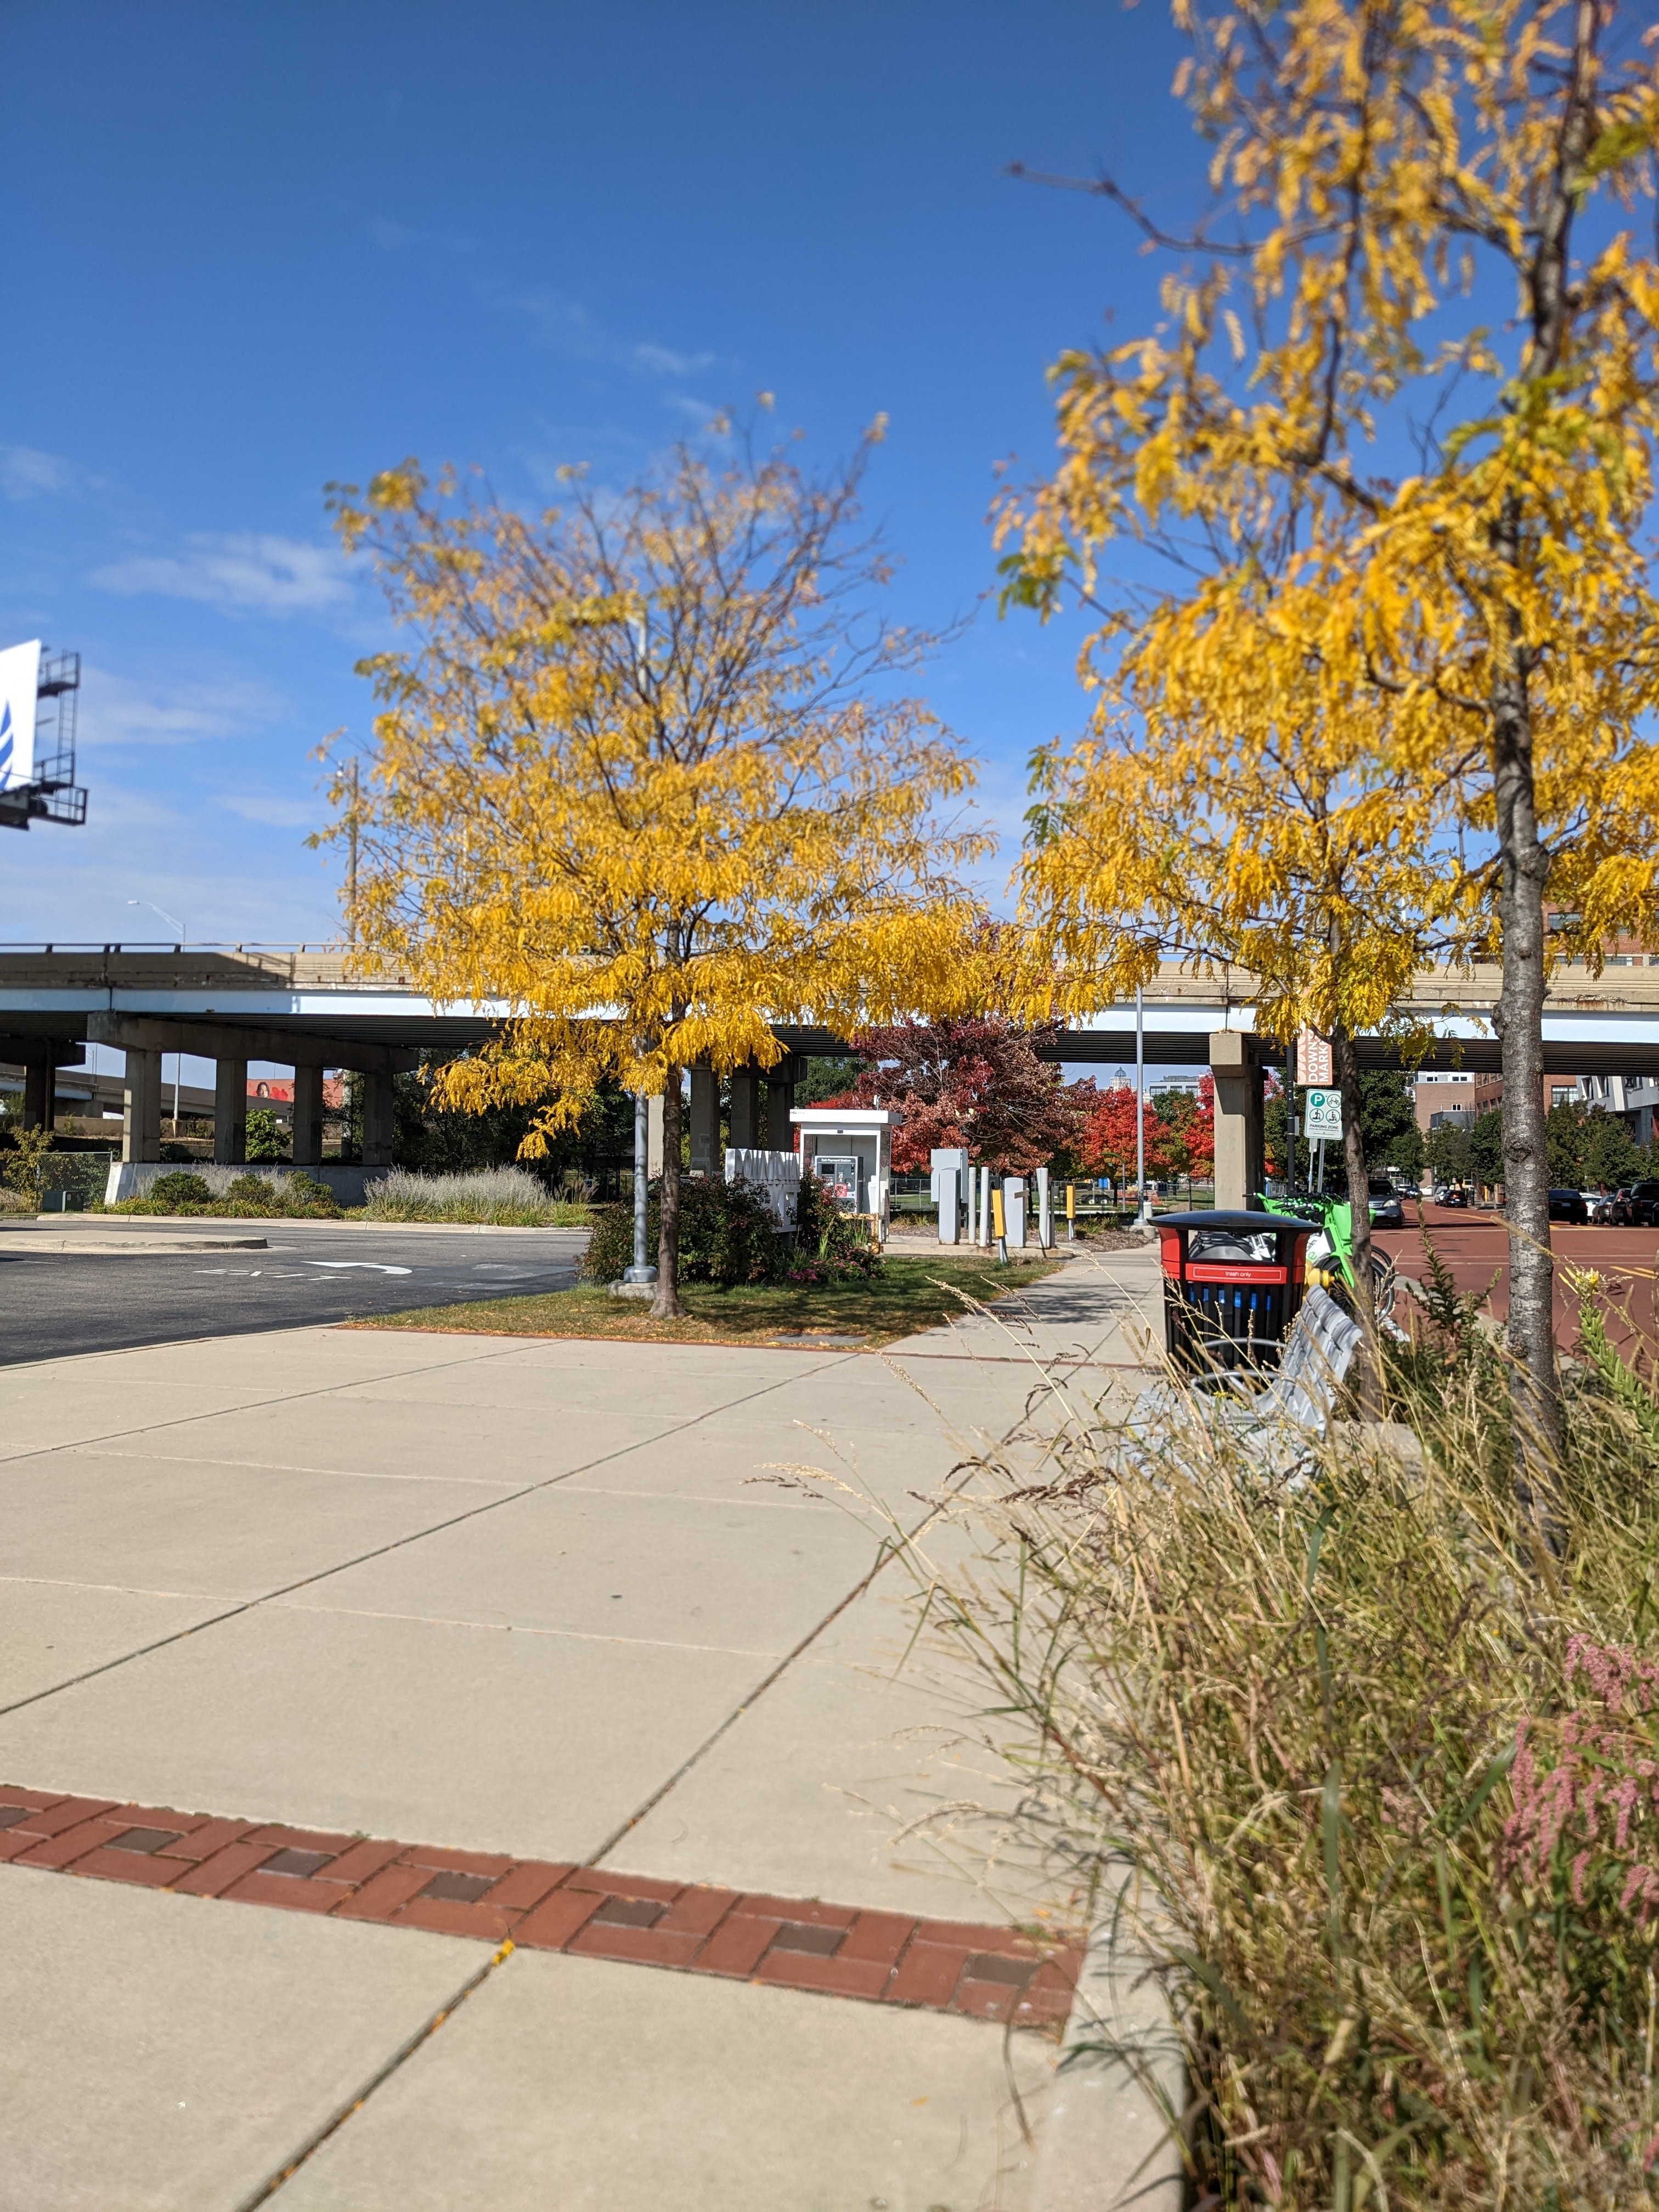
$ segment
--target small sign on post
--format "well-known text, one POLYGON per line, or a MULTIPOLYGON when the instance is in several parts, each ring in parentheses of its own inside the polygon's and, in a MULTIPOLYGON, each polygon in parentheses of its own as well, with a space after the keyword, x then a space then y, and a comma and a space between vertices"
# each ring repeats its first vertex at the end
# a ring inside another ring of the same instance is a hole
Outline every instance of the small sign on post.
POLYGON ((1324 1088, 1331 1085, 1334 1076, 1334 1054, 1331 1042, 1307 1027, 1300 1032, 1297 1042, 1297 1080, 1300 1085, 1324 1088))
POLYGON ((1342 1094, 1339 1090, 1310 1089, 1307 1094, 1304 1136, 1311 1140, 1340 1140, 1343 1134, 1342 1115, 1342 1094))

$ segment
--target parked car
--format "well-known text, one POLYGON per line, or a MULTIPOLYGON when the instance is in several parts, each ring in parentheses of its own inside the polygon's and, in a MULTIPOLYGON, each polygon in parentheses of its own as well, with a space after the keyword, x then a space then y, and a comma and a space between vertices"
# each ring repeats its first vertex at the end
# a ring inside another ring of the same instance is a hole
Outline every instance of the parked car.
POLYGON ((1468 1208, 1469 1201, 1468 1191, 1457 1186, 1443 1186, 1435 1188, 1432 1198, 1437 1205, 1455 1208, 1468 1208))
POLYGON ((1585 1190, 1580 1194, 1584 1198, 1589 1220, 1593 1224, 1609 1224, 1612 1220, 1613 1194, 1603 1190, 1585 1190))
POLYGON ((1405 1214, 1399 1194, 1388 1180, 1373 1178, 1370 1182, 1369 1199, 1371 1226, 1389 1229, 1403 1229, 1406 1224, 1405 1214))
POLYGON ((1620 1225, 1652 1226, 1659 1218, 1659 1181, 1644 1181, 1615 1192, 1612 1210, 1613 1221, 1620 1225))
POLYGON ((1576 1189, 1552 1188, 1548 1194, 1548 1217, 1551 1221, 1561 1221, 1572 1224, 1588 1223, 1589 1213, 1583 1194, 1576 1189))

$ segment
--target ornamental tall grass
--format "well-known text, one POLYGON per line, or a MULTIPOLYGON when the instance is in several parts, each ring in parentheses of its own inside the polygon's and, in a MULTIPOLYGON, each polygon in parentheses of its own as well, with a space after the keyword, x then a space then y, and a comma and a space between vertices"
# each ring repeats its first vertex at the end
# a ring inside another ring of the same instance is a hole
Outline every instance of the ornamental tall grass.
POLYGON ((1586 1366, 1571 1381, 1568 1446, 1547 1527, 1514 1501, 1503 1359, 1468 1310, 1446 1336, 1391 1363, 1391 1411, 1413 1437, 1340 1423, 1294 1476, 1274 1478, 1237 1437, 1194 1429, 1137 1453, 1113 1425, 1044 1389, 1013 1444, 975 1464, 941 1510, 975 1533, 910 1554, 925 1585, 926 1638, 981 1677, 986 1738, 1024 1780, 1021 1825, 1089 1921, 1161 1991, 1187 2092, 1171 2094, 1152 2044, 1121 2044, 1103 2023, 1080 2062, 1130 2064, 1158 2096, 1199 2206, 1270 2205, 1291 2212, 1650 2205, 1659 2153, 1655 1941, 1659 1933, 1659 1455, 1652 1429, 1586 1366))
POLYGON ((368 1218, 532 1226, 585 1224, 592 1217, 586 1206, 553 1199, 539 1179, 521 1168, 509 1167, 428 1176, 396 1169, 365 1186, 364 1214, 368 1218))

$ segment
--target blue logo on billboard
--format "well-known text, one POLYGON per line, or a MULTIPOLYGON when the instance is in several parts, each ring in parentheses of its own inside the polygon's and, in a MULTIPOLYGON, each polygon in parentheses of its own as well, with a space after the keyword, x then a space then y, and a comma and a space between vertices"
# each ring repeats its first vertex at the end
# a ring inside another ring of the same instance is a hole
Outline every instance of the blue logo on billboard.
POLYGON ((11 709, 8 699, 0 713, 0 788, 9 783, 14 750, 11 709))

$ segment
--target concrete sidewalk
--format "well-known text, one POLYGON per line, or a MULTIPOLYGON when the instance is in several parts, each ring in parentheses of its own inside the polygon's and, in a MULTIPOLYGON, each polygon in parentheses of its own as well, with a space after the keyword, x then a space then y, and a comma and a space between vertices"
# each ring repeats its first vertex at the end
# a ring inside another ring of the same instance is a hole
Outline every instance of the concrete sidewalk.
MULTIPOLYGON (((909 1627, 902 1568, 875 1573, 884 1516, 909 1528, 963 1456, 1006 1429, 1046 1368, 1092 1397, 1123 1380, 1157 1272, 1150 1255, 1111 1254, 1038 1285, 1007 1323, 975 1318, 875 1355, 307 1329, 94 1356, 1 1370, 0 1775, 21 1788, 552 1862, 932 1920, 1000 1924, 1065 1904, 1036 1867, 983 1858, 979 1824, 951 1808, 1012 1804, 1010 1778, 976 1771, 939 1684, 894 1663, 909 1627), (790 1469, 836 1474, 858 1498, 790 1469)), ((1036 2201, 1014 2088, 1040 2145, 1056 2048, 969 2018, 520 1948, 450 2010, 492 1952, 453 1936, 74 1880, 25 1864, 0 1867, 0 2002, 15 2023, 0 2062, 0 2207, 234 2211, 306 2152, 338 2112, 374 2090, 279 2191, 304 2208, 754 2207, 1024 2207, 1036 2201)))

